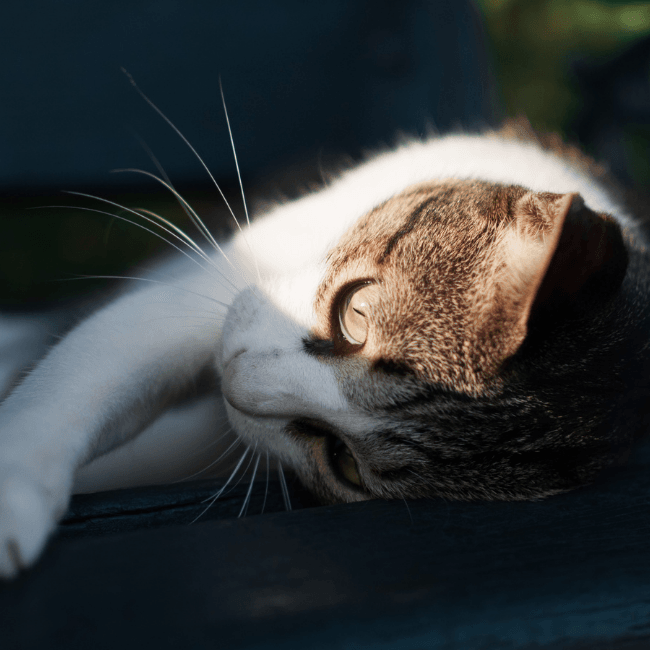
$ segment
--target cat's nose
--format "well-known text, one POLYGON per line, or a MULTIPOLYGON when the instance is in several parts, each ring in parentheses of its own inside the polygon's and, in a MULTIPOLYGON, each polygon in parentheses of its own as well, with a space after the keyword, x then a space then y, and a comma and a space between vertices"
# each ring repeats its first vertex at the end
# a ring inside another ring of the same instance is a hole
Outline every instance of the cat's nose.
POLYGON ((222 381, 222 392, 228 403, 236 409, 253 417, 274 417, 279 418, 314 417, 347 409, 347 402, 341 393, 332 368, 300 352, 277 350, 261 353, 242 349, 228 359, 224 366, 222 381))

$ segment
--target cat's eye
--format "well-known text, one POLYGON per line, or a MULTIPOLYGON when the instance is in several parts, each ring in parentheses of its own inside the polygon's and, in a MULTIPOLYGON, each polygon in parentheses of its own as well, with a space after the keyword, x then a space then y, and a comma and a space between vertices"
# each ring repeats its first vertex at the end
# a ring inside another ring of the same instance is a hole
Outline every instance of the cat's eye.
POLYGON ((340 439, 336 438, 333 443, 332 447, 331 456, 332 463, 337 474, 348 482, 356 486, 361 486, 361 481, 356 461, 349 448, 340 439))
POLYGON ((368 335, 373 307, 376 303, 378 287, 376 283, 366 283, 355 287, 346 294, 340 306, 339 313, 339 323, 343 337, 351 344, 359 346, 364 344, 368 335))

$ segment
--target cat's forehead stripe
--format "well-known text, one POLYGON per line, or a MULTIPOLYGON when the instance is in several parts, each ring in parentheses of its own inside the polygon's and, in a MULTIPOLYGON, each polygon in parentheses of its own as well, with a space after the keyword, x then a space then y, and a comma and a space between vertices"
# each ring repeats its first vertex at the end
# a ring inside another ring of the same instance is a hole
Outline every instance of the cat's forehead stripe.
POLYGON ((430 200, 423 201, 409 216, 406 223, 391 237, 388 241, 384 250, 378 260, 378 264, 382 264, 390 254, 398 242, 412 232, 422 217, 425 212, 433 201, 433 199, 428 199, 430 200))

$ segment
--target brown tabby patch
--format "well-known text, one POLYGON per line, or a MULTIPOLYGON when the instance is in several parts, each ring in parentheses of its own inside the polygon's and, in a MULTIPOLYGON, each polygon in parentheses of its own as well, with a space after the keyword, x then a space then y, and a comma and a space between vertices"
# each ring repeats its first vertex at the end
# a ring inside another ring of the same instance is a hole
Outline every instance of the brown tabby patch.
POLYGON ((372 280, 381 284, 380 299, 372 316, 369 337, 360 353, 373 362, 400 364, 423 380, 472 394, 481 394, 505 357, 512 353, 524 337, 526 315, 555 245, 552 233, 556 217, 553 207, 563 198, 559 195, 533 195, 522 188, 475 181, 446 180, 413 186, 393 197, 360 219, 331 253, 327 275, 318 292, 315 305, 320 319, 315 336, 334 339, 338 325, 337 301, 342 292, 357 281, 372 280))

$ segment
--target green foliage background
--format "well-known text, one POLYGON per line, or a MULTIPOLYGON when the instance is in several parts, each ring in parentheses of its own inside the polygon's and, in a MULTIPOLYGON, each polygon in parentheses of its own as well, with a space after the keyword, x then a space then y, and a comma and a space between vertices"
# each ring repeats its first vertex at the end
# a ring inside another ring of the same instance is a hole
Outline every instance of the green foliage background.
POLYGON ((536 128, 560 132, 565 135, 580 105, 580 98, 571 76, 571 64, 578 60, 605 60, 624 50, 639 38, 650 34, 650 3, 631 2, 624 0, 476 0, 485 18, 487 30, 492 44, 497 80, 508 115, 526 114, 536 128))

